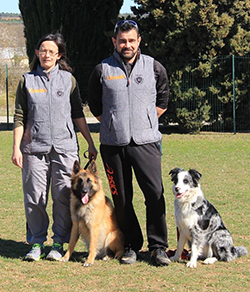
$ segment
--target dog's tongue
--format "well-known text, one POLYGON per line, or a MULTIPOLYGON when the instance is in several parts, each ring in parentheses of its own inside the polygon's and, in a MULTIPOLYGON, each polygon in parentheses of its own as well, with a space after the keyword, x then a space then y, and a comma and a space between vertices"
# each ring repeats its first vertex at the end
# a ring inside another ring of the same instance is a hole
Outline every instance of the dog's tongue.
POLYGON ((84 205, 88 203, 89 199, 88 193, 84 194, 82 194, 82 198, 81 199, 83 205, 84 203, 84 205))
POLYGON ((183 195, 183 193, 179 193, 177 194, 176 195, 177 200, 178 199, 182 197, 183 195))
POLYGON ((176 198, 179 199, 184 196, 187 192, 187 190, 185 191, 181 192, 183 193, 178 193, 176 194, 176 198))

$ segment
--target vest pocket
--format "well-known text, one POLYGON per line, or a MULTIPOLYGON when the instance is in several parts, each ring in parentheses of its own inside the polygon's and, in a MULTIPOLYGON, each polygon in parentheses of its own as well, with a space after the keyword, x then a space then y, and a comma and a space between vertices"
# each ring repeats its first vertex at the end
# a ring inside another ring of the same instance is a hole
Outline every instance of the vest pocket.
POLYGON ((135 130, 143 132, 144 130, 148 130, 153 128, 153 125, 152 116, 149 111, 148 109, 140 109, 140 113, 134 112, 133 121, 133 126, 135 130))
POLYGON ((50 131, 47 123, 43 122, 44 121, 34 122, 31 128, 31 134, 32 140, 39 141, 47 140, 48 138, 48 133, 50 133, 50 131))
POLYGON ((67 128, 69 132, 70 136, 71 140, 73 136, 73 135, 72 131, 68 123, 67 124, 67 128))
POLYGON ((67 122, 66 121, 66 125, 64 121, 64 123, 60 124, 56 127, 54 127, 54 139, 59 140, 65 140, 65 143, 67 139, 72 139, 73 137, 73 131, 74 131, 71 127, 71 125, 67 122))
POLYGON ((125 132, 129 131, 129 117, 124 115, 124 111, 113 111, 110 116, 109 121, 109 122, 108 126, 110 131, 114 130, 116 132, 124 131, 125 132))
POLYGON ((151 129, 152 127, 152 123, 150 115, 150 114, 147 110, 147 115, 150 127, 151 129))
POLYGON ((109 120, 108 127, 109 131, 111 131, 111 129, 113 121, 112 114, 111 115, 109 120))

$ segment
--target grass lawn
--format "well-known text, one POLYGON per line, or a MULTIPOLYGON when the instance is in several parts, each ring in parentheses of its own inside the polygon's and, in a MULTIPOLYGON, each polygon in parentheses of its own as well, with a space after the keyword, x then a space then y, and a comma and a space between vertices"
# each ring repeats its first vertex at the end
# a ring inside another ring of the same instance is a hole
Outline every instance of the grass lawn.
MULTIPOLYGON (((73 260, 67 263, 50 262, 43 260, 36 263, 23 262, 22 258, 30 248, 26 243, 25 228, 25 220, 21 179, 21 171, 11 163, 12 141, 12 131, 1 131, 0 136, 0 182, 1 188, 0 207, 0 286, 2 291, 64 291, 179 291, 249 291, 250 279, 250 256, 243 257, 229 263, 220 262, 207 266, 199 262, 197 269, 189 269, 185 267, 185 261, 178 263, 173 263, 168 267, 152 267, 147 260, 147 243, 145 231, 145 208, 143 196, 135 180, 134 183, 134 203, 144 234, 144 245, 142 255, 142 260, 133 265, 120 265, 117 260, 103 261, 95 261, 94 266, 87 268, 82 266, 81 262, 86 251, 85 247, 82 242, 78 242, 73 260)), ((172 185, 168 173, 173 167, 195 168, 203 175, 201 183, 204 194, 220 213, 225 224, 232 234, 235 245, 243 245, 250 251, 250 237, 249 230, 250 214, 249 210, 250 180, 249 170, 250 158, 250 134, 226 134, 203 133, 199 135, 163 134, 163 149, 162 166, 167 212, 167 220, 170 249, 176 249, 176 232, 174 216, 173 196, 171 190, 172 185)), ((98 156, 97 163, 99 175, 102 179, 106 193, 109 197, 108 183, 105 176, 100 156, 98 156)), ((85 163, 82 154, 87 147, 83 138, 79 136, 81 159, 85 163)), ((97 147, 99 147, 99 133, 92 133, 97 147)), ((50 230, 46 245, 48 251, 52 243, 50 230)), ((47 208, 51 219, 51 199, 47 208)))

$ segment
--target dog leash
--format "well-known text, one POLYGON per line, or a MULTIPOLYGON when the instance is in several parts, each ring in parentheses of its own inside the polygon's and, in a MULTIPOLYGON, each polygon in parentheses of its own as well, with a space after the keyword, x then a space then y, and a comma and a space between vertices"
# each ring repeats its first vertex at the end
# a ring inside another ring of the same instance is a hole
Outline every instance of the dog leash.
MULTIPOLYGON (((85 171, 87 169, 93 159, 93 156, 91 156, 91 157, 85 166, 84 169, 85 171)), ((85 158, 88 159, 88 155, 86 154, 88 154, 88 150, 86 150, 83 155, 84 155, 85 158)))

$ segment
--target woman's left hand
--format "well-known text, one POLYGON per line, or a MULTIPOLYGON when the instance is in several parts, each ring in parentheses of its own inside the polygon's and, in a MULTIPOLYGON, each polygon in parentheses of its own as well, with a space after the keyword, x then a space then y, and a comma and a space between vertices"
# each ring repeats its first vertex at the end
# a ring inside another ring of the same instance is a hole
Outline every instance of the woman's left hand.
POLYGON ((91 159, 91 158, 95 160, 96 160, 98 152, 94 145, 89 145, 88 150, 88 158, 91 159))

